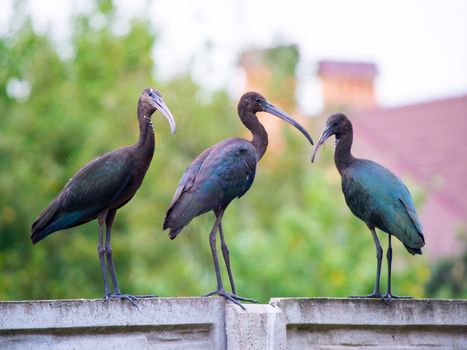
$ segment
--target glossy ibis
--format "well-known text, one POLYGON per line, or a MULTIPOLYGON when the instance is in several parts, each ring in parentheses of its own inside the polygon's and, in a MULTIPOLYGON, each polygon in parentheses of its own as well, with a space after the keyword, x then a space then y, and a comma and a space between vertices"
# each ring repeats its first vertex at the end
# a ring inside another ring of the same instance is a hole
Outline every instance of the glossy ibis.
POLYGON ((346 202, 352 213, 366 223, 371 232, 376 249, 377 257, 377 269, 375 286, 372 294, 362 297, 382 298, 388 303, 394 298, 402 298, 391 295, 391 270, 392 256, 391 235, 396 236, 411 254, 422 254, 421 248, 424 244, 424 238, 421 224, 417 216, 414 204, 408 189, 399 178, 387 169, 373 161, 355 158, 351 153, 351 148, 353 140, 353 131, 351 122, 344 114, 338 113, 329 117, 324 130, 313 152, 311 161, 313 162, 318 149, 330 136, 335 135, 335 147, 334 158, 336 166, 342 178, 342 188, 346 202), (388 285, 387 292, 383 297, 380 292, 380 276, 383 251, 378 239, 375 228, 382 230, 388 234, 387 260, 388 264, 388 285))
POLYGON ((164 102, 159 92, 150 88, 146 88, 139 98, 137 110, 139 126, 139 138, 136 144, 118 149, 100 156, 87 164, 74 175, 60 192, 43 211, 32 225, 31 236, 32 243, 36 243, 55 231, 66 229, 83 224, 97 218, 99 227, 98 254, 103 275, 106 300, 113 298, 126 299, 135 304, 136 297, 126 294, 121 294, 118 284, 112 257, 112 250, 110 242, 112 226, 117 210, 130 201, 141 184, 152 159, 155 147, 155 138, 151 118, 152 114, 158 109, 163 113, 168 120, 173 134, 177 129, 172 114, 164 102), (106 257, 114 292, 110 292, 104 255, 106 257), (106 227, 106 237, 104 246, 104 223, 106 227))
POLYGON ((252 185, 255 175, 256 165, 265 152, 268 144, 268 136, 265 129, 256 116, 256 112, 267 112, 276 116, 291 124, 303 133, 312 145, 313 143, 311 137, 302 126, 281 110, 271 104, 261 95, 255 92, 248 92, 242 96, 238 104, 238 113, 242 122, 251 132, 254 138, 250 141, 240 138, 231 138, 224 140, 201 153, 186 170, 182 177, 166 215, 163 228, 170 229, 169 238, 174 239, 180 232, 194 217, 210 211, 214 212, 216 219, 210 234, 210 242, 217 282, 217 290, 206 295, 216 294, 229 300, 243 308, 239 301, 255 301, 237 295, 234 281, 230 266, 229 251, 224 238, 221 221, 227 207, 231 201, 244 195, 252 185), (223 285, 216 248, 216 231, 219 230, 222 251, 233 293, 226 292, 223 285))

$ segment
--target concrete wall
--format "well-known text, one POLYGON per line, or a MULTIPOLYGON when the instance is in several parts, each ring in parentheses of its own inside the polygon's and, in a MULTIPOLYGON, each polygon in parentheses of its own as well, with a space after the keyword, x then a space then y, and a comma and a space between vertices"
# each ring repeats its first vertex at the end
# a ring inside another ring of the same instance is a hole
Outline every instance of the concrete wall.
POLYGON ((219 298, 152 298, 140 301, 139 310, 126 302, 117 301, 85 300, 0 302, 0 349, 196 349, 354 349, 358 348, 393 349, 467 349, 467 300, 396 300, 389 306, 378 300, 335 299, 319 298, 308 299, 288 298, 275 298, 267 305, 246 305, 246 311, 219 298))
POLYGON ((140 301, 139 310, 127 302, 95 300, 30 301, 20 302, 0 302, 0 349, 29 349, 33 350, 52 349, 175 349, 192 349, 197 350, 225 348, 225 302, 219 298, 153 298, 140 301))
POLYGON ((426 299, 393 301, 389 307, 379 300, 333 299, 272 299, 270 303, 280 308, 287 318, 287 349, 354 349, 358 348, 373 349, 467 349, 467 301, 456 300, 432 300, 426 299))

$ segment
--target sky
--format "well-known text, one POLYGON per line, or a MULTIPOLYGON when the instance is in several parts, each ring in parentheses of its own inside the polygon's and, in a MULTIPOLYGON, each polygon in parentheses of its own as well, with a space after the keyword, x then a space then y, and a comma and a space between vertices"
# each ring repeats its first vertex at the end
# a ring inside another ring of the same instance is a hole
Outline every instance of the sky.
MULTIPOLYGON (((297 96, 301 107, 307 113, 317 113, 322 108, 320 87, 315 75, 318 61, 324 59, 360 61, 370 61, 377 64, 379 71, 377 82, 377 95, 381 105, 394 106, 459 95, 467 93, 467 0, 395 0, 387 1, 365 0, 330 0, 326 1, 296 0, 281 1, 269 0, 116 0, 120 24, 117 30, 124 32, 128 24, 127 19, 133 16, 143 16, 151 21, 158 34, 158 41, 154 54, 157 66, 157 76, 167 79, 190 69, 195 79, 208 89, 225 88, 240 96, 244 77, 236 64, 239 53, 250 48, 264 48, 280 44, 298 44, 301 56, 297 73, 299 85, 297 96)), ((92 2, 75 0, 63 1, 46 0, 36 1, 30 0, 29 6, 36 28, 41 31, 51 30, 59 43, 67 40, 71 15, 76 12, 92 10, 92 2)), ((12 0, 1 0, 0 5, 0 35, 5 32, 12 15, 12 0)))

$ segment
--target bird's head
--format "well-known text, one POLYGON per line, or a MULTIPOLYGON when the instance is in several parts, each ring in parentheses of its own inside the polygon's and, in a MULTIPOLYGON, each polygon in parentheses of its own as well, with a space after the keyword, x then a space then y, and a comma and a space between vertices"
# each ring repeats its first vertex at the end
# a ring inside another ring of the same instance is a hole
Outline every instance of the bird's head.
POLYGON ((138 113, 149 119, 155 111, 158 110, 166 117, 170 125, 172 133, 176 133, 176 124, 171 112, 165 103, 159 91, 152 88, 147 88, 143 90, 143 91, 139 99, 138 109, 138 113))
POLYGON ((311 162, 313 162, 315 158, 318 149, 327 139, 335 134, 336 144, 343 135, 349 133, 347 132, 352 132, 352 125, 350 121, 343 113, 337 113, 332 115, 327 119, 325 128, 322 133, 318 142, 315 147, 311 158, 311 162))
POLYGON ((254 113, 261 112, 266 112, 280 118, 281 119, 290 124, 296 128, 307 138, 309 142, 313 145, 313 141, 311 137, 308 133, 300 124, 287 114, 279 108, 268 102, 265 97, 260 94, 256 92, 246 92, 241 98, 238 105, 238 110, 240 115, 243 115, 239 112, 242 110, 246 110, 250 111, 254 113))

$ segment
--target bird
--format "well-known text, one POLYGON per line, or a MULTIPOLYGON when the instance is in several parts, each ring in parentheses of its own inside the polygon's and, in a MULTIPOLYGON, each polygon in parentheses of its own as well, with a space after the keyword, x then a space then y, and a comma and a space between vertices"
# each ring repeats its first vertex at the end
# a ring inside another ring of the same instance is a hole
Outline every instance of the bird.
POLYGON ((104 282, 105 300, 114 299, 128 300, 135 306, 138 297, 128 294, 122 294, 119 288, 112 258, 111 237, 111 231, 117 210, 129 202, 141 185, 153 157, 155 146, 155 137, 152 122, 152 115, 158 109, 168 120, 173 135, 176 131, 176 126, 173 116, 163 99, 159 91, 152 88, 145 88, 138 99, 137 113, 139 128, 139 139, 135 144, 117 149, 99 156, 82 167, 66 184, 62 190, 48 205, 33 223, 31 229, 31 239, 33 244, 37 243, 53 232, 81 225, 97 218, 98 222, 98 242, 97 249, 104 282), (106 257, 108 267, 113 287, 113 293, 110 292, 107 270, 105 262, 106 257), (106 228, 106 235, 104 244, 104 224, 106 228))
POLYGON ((240 297, 237 293, 230 265, 230 256, 222 228, 222 220, 225 210, 234 199, 242 197, 250 188, 254 180, 257 163, 265 153, 268 143, 268 135, 265 129, 256 116, 256 112, 266 112, 278 117, 295 127, 313 144, 312 138, 304 128, 291 117, 277 107, 268 102, 262 95, 256 92, 247 92, 240 98, 237 109, 241 121, 251 133, 253 137, 251 141, 240 138, 232 138, 226 139, 205 150, 188 166, 179 183, 164 220, 163 229, 170 229, 170 239, 174 239, 193 218, 202 214, 213 211, 216 218, 209 237, 217 283, 217 289, 205 296, 219 295, 243 308, 239 301, 255 302, 256 300, 240 297), (222 281, 216 247, 216 234, 219 230, 222 252, 233 293, 226 292, 222 281))
POLYGON ((356 297, 360 298, 380 298, 390 305, 391 299, 411 298, 392 295, 391 287, 391 276, 392 252, 391 237, 395 236, 403 243, 408 252, 413 255, 422 253, 421 248, 425 245, 425 240, 422 225, 417 215, 415 206, 408 188, 398 177, 389 170, 374 161, 356 158, 352 155, 351 150, 353 139, 353 129, 351 121, 342 113, 337 113, 330 116, 327 120, 325 128, 312 153, 311 161, 314 162, 317 150, 330 136, 335 135, 335 144, 334 159, 336 167, 342 179, 342 189, 346 202, 352 213, 364 222, 371 232, 376 249, 377 265, 376 277, 374 289, 370 295, 356 297), (380 294, 380 276, 383 251, 375 229, 376 228, 388 234, 388 246, 386 255, 388 266, 388 280, 387 291, 385 295, 380 294))

